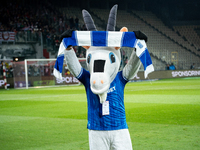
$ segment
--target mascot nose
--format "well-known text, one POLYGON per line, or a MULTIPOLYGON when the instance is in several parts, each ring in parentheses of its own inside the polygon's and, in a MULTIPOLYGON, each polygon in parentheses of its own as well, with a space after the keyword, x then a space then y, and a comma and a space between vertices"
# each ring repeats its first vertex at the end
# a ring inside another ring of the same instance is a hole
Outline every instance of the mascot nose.
MULTIPOLYGON (((96 80, 95 81, 94 79, 93 84, 96 84, 96 80)), ((102 79, 101 81, 102 85, 104 82, 102 79)))
POLYGON ((93 93, 97 94, 101 94, 105 92, 109 89, 110 85, 110 76, 106 73, 92 73, 91 76, 90 81, 91 85, 91 89, 93 93))

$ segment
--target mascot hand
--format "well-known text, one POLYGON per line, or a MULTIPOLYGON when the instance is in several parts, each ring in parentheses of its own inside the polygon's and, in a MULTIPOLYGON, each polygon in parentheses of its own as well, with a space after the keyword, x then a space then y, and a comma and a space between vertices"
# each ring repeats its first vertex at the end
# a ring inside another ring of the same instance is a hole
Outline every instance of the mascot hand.
POLYGON ((71 37, 72 36, 72 32, 75 30, 70 29, 68 30, 67 30, 63 33, 60 35, 60 40, 61 42, 63 38, 71 37))
POLYGON ((144 40, 145 40, 146 44, 147 42, 147 36, 145 34, 138 30, 139 31, 133 31, 135 34, 137 39, 144 40))

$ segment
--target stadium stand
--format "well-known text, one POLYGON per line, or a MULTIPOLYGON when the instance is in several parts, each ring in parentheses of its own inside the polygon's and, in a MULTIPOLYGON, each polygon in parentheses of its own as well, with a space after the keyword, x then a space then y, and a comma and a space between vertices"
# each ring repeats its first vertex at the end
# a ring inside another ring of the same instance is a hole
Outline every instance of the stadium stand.
MULTIPOLYGON (((121 27, 126 26, 131 31, 140 30, 148 36, 148 48, 154 65, 156 70, 165 70, 166 65, 169 64, 174 63, 177 69, 189 69, 194 62, 196 66, 200 66, 200 39, 199 32, 200 26, 189 25, 185 26, 173 26, 173 28, 169 27, 163 23, 163 21, 150 11, 134 11, 118 10, 116 29, 118 31, 121 27)), ((56 57, 60 41, 59 40, 59 35, 64 31, 70 28, 77 30, 86 30, 82 17, 82 9, 77 7, 71 7, 67 6, 62 8, 58 8, 50 3, 45 4, 41 2, 35 6, 31 6, 27 4, 20 4, 16 2, 11 3, 7 3, 5 7, 0 7, 0 13, 5 15, 0 16, 0 31, 10 31, 15 32, 15 43, 23 44, 30 43, 36 43, 43 44, 44 49, 47 49, 47 52, 51 53, 51 57, 56 57)), ((103 9, 91 8, 87 9, 93 17, 95 24, 98 30, 105 30, 108 18, 109 9, 103 9)), ((125 64, 130 55, 130 49, 126 48, 123 48, 123 63, 125 64)), ((75 46, 76 52, 78 57, 85 57, 85 50, 75 46)), ((35 57, 36 50, 33 50, 31 55, 35 57)), ((2 48, 0 51, 1 60, 3 53, 2 48)), ((24 51, 30 51, 30 49, 24 49, 24 51)))
MULTIPOLYGON (((200 26, 198 25, 188 25, 186 26, 175 26, 173 27, 176 32, 180 33, 180 35, 186 39, 189 43, 188 44, 193 46, 195 49, 196 50, 200 50, 200 38, 198 34, 195 30, 200 28, 200 26)), ((199 52, 200 54, 200 51, 199 52)))
MULTIPOLYGON (((173 62, 178 69, 186 69, 190 68, 190 65, 194 62, 200 66, 198 52, 195 48, 188 44, 187 45, 188 41, 186 41, 174 31, 168 27, 164 25, 162 21, 156 17, 153 13, 149 12, 142 11, 127 12, 123 10, 119 10, 118 12, 117 21, 117 27, 120 28, 124 26, 128 27, 129 31, 141 30, 143 32, 148 36, 148 47, 151 54, 154 58, 155 58, 154 63, 156 67, 155 69, 158 70, 164 70, 166 64, 170 64, 173 62)), ((90 9, 92 10, 94 14, 98 15, 102 20, 106 21, 107 19, 107 15, 109 12, 108 10, 96 9, 90 9)))
MULTIPOLYGON (((179 35, 175 29, 175 27, 172 28, 172 29, 167 26, 159 19, 152 13, 148 11, 132 11, 134 14, 135 15, 139 17, 139 18, 143 20, 148 24, 162 33, 166 36, 180 45, 181 45, 187 49, 192 51, 196 53, 196 54, 200 54, 197 50, 198 48, 193 45, 193 47, 191 41, 189 41, 187 40, 191 38, 187 36, 189 35, 182 36, 184 35, 179 35)), ((196 33, 191 31, 190 30, 192 36, 193 35, 195 36, 196 33)))

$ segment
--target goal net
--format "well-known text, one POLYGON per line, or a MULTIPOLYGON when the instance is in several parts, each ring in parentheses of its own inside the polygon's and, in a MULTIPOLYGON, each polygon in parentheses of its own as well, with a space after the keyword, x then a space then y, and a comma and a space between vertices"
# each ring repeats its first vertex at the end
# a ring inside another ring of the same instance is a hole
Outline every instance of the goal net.
MULTIPOLYGON (((73 85, 77 84, 77 85, 81 83, 72 75, 68 69, 68 68, 64 60, 62 75, 62 80, 58 79, 53 76, 54 64, 55 66, 56 59, 26 59, 23 61, 17 62, 13 62, 13 68, 14 84, 14 88, 28 88, 32 87, 49 86, 69 85, 71 84, 73 85)), ((78 58, 80 63, 84 69, 85 67, 86 69, 86 59, 84 58, 78 58)))

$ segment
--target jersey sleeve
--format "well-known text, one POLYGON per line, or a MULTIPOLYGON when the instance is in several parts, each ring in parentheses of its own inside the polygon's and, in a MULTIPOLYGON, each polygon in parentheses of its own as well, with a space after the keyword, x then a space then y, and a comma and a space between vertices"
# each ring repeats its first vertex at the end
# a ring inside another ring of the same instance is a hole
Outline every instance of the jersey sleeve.
POLYGON ((122 84, 125 86, 128 81, 129 83, 129 79, 128 79, 123 75, 123 71, 121 71, 118 73, 118 77, 122 84))
POLYGON ((88 71, 83 68, 81 68, 81 70, 80 74, 76 77, 84 86, 88 86, 90 82, 90 75, 89 71, 88 71))

